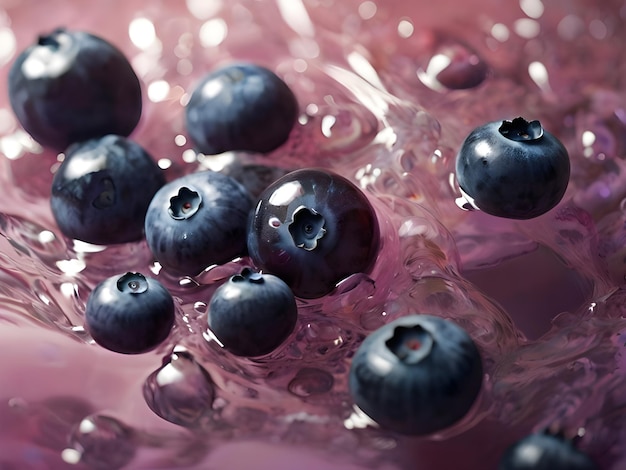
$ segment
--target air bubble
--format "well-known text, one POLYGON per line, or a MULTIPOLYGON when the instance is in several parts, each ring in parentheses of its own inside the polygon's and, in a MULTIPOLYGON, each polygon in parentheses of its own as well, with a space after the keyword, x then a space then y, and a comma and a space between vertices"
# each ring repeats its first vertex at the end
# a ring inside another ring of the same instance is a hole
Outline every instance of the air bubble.
POLYGON ((198 301, 194 303, 194 310, 199 314, 206 314, 208 309, 207 304, 204 302, 198 301))

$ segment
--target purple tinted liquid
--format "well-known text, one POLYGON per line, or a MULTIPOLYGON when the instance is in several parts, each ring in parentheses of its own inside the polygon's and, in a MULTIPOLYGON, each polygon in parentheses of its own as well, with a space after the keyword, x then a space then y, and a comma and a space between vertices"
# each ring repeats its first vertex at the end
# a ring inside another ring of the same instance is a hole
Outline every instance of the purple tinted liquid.
POLYGON ((0 204, 0 468, 207 468, 342 468, 426 469, 493 468, 503 449, 524 433, 550 426, 560 426, 569 436, 585 434, 579 444, 607 469, 624 467, 626 364, 623 354, 626 332, 624 283, 626 106, 624 75, 624 7, 617 1, 542 2, 528 0, 505 7, 495 0, 409 4, 401 1, 218 1, 93 3, 87 11, 80 2, 6 2, 0 18, 0 61, 4 81, 16 52, 33 42, 37 34, 65 25, 98 33, 125 50, 142 80, 146 98, 143 118, 133 137, 159 161, 168 179, 202 168, 237 170, 235 161, 291 168, 326 166, 358 183, 372 199, 382 224, 382 252, 372 274, 349 277, 329 297, 300 303, 300 322, 288 343, 270 356, 253 361, 228 356, 206 333, 206 306, 217 285, 249 262, 244 259, 209 269, 195 279, 178 279, 158 270, 144 242, 100 249, 63 239, 52 218, 47 199, 58 156, 41 150, 22 133, 12 117, 6 96, 0 96, 0 187, 4 188, 0 204), (405 439, 371 428, 353 411, 345 383, 350 356, 364 335, 393 318, 418 311, 454 319, 471 334, 484 354, 486 377, 478 404, 460 424, 428 439, 405 439), (459 208, 453 174, 455 153, 469 130, 488 121, 518 117, 538 119, 568 147, 572 161, 572 180, 560 207, 532 221, 507 221, 459 208), (186 138, 181 111, 194 82, 209 69, 230 60, 252 60, 274 69, 294 88, 303 114, 288 144, 268 156, 242 155, 198 158, 186 138), (104 278, 130 269, 159 277, 177 297, 178 322, 170 339, 155 352, 135 357, 115 355, 91 343, 82 327, 84 305, 91 289, 104 278))

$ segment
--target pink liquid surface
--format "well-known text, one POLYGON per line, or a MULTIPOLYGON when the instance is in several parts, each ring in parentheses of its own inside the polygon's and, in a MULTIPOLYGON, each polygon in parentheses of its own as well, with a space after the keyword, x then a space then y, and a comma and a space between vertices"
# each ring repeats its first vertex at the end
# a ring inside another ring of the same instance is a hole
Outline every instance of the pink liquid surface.
POLYGON ((31 142, 13 119, 6 93, 0 95, 0 437, 0 469, 172 468, 293 469, 492 469, 507 446, 529 432, 555 425, 569 436, 582 435, 579 443, 604 469, 626 468, 626 359, 625 280, 626 112, 625 7, 621 1, 523 1, 519 3, 485 0, 424 2, 329 0, 148 2, 131 0, 105 2, 1 0, 0 5, 0 80, 5 84, 11 61, 40 34, 61 25, 96 32, 125 51, 143 82, 145 99, 143 119, 132 136, 158 160, 168 179, 206 167, 239 173, 241 162, 271 165, 285 170, 309 166, 328 167, 356 181, 372 199, 381 220, 384 245, 373 272, 352 277, 325 298, 299 303, 299 326, 286 344, 270 356, 252 361, 234 358, 206 339, 206 306, 217 285, 249 261, 245 259, 208 269, 195 279, 179 279, 157 269, 144 242, 105 248, 65 240, 54 223, 48 203, 51 179, 60 159, 31 142), (441 315, 463 325, 479 345, 485 364, 484 388, 478 402, 462 422, 436 436, 405 438, 367 426, 355 415, 345 382, 351 355, 365 334, 397 316, 419 312, 441 315), (566 196, 556 209, 532 221, 510 221, 459 208, 453 175, 455 153, 470 130, 486 122, 519 116, 539 120, 567 146, 572 162, 572 176, 566 196), (296 92, 303 116, 287 144, 268 156, 238 154, 199 158, 185 136, 182 107, 196 80, 213 67, 234 60, 251 60, 276 70, 296 92), (104 278, 130 269, 159 277, 177 298, 177 323, 169 340, 154 352, 138 356, 120 356, 93 344, 83 328, 84 305, 91 289, 104 278), (162 365, 196 397, 184 412, 173 406, 165 384, 150 375, 162 365), (173 425, 153 412, 143 396, 147 380, 153 407, 188 426, 173 425), (453 65, 437 76, 442 53, 455 53, 453 65))

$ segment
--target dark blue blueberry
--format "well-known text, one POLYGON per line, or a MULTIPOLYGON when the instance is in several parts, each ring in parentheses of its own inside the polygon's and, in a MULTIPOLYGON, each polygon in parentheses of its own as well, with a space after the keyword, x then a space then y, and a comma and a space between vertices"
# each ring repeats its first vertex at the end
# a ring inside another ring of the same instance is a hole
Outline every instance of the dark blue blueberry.
POLYGON ((104 137, 90 140, 71 146, 66 153, 65 159, 54 176, 51 194, 51 205, 54 217, 62 232, 68 237, 96 244, 114 244, 140 240, 143 235, 145 214, 152 198, 159 188, 166 184, 162 172, 149 154, 139 145, 123 137, 112 135, 104 137))
POLYGON ((232 177, 238 181, 248 190, 252 197, 257 198, 271 184, 289 172, 289 170, 277 167, 260 164, 242 164, 236 160, 232 163, 224 168, 220 171, 232 177))
POLYGON ((141 115, 142 101, 140 83, 126 57, 116 48, 105 40, 85 32, 68 30, 60 28, 47 35, 39 36, 38 41, 20 54, 10 70, 8 88, 11 105, 20 123, 29 134, 42 145, 60 151, 65 150, 70 144, 109 134, 128 136, 135 128, 141 115))
POLYGON ((434 433, 452 425, 465 416, 478 396, 482 382, 482 361, 475 344, 466 332, 455 324, 442 318, 425 315, 413 315, 400 318, 376 330, 366 338, 353 357, 349 377, 350 391, 356 405, 384 429, 408 435, 424 435, 434 433))
POLYGON ((168 183, 159 190, 150 204, 145 221, 145 233, 148 244, 155 257, 164 267, 180 274, 193 275, 197 274, 210 265, 221 264, 246 254, 246 232, 247 222, 252 206, 252 199, 244 187, 231 177, 212 171, 205 171, 187 175, 168 183))
POLYGON ((268 354, 282 344, 293 331, 297 320, 297 307, 294 295, 287 285, 279 278, 273 275, 257 273, 246 268, 239 274, 233 276, 216 290, 210 301, 208 323, 211 331, 228 351, 239 356, 253 357, 268 354))
POLYGON ((125 274, 111 277, 96 286, 88 298, 85 313, 86 326, 93 339, 100 345, 109 350, 126 354, 140 354, 155 348, 167 338, 174 323, 174 303, 171 295, 157 280, 143 276, 142 274, 129 272, 125 274))
POLYGON ((511 446, 505 453, 499 463, 498 470, 598 470, 597 466, 589 457, 574 446, 573 442, 560 436, 547 433, 538 433, 527 436, 511 446))
POLYGON ((561 200, 567 188, 570 174, 570 163, 567 151, 557 138, 543 129, 539 121, 528 122, 522 118, 517 118, 512 121, 499 121, 490 123, 473 130, 463 144, 456 161, 456 174, 460 187, 473 201, 474 205, 486 213, 501 217, 516 219, 530 219, 543 214, 557 205, 561 200))
POLYGON ((355 185, 345 178, 326 170, 316 169, 304 169, 289 173, 272 184, 261 194, 252 218, 248 233, 248 254, 260 269, 278 276, 287 283, 299 298, 318 298, 331 292, 338 282, 352 274, 369 271, 376 260, 379 247, 379 225, 374 209, 365 195, 355 185))
POLYGON ((199 151, 205 154, 215 154, 234 150, 267 153, 282 145, 287 139, 297 119, 298 113, 298 103, 291 89, 276 75, 271 71, 258 65, 241 63, 227 66, 208 74, 196 87, 186 108, 186 122, 188 133, 199 151))

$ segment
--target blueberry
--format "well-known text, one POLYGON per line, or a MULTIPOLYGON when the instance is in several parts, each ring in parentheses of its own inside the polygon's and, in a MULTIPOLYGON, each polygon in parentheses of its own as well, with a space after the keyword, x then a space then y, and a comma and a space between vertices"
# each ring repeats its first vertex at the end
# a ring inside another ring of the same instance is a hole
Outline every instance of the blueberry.
POLYGON ((128 136, 135 128, 141 115, 142 101, 140 82, 125 56, 115 47, 103 39, 88 33, 60 28, 51 33, 39 37, 37 43, 29 47, 20 54, 12 66, 9 75, 8 88, 11 105, 21 125, 41 145, 60 151, 65 150, 70 144, 109 134, 128 136))
POLYGON ((148 209, 145 222, 145 233, 148 244, 156 259, 166 268, 178 273, 189 275, 196 275, 209 265, 221 264, 246 254, 246 236, 247 222, 252 206, 252 199, 244 187, 231 177, 212 171, 202 171, 179 178, 163 186, 154 197, 148 209))
POLYGON ((569 181, 570 165, 568 153, 558 139, 543 129, 539 121, 528 122, 519 116, 512 121, 491 122, 472 131, 463 144, 456 161, 456 174, 460 187, 473 201, 474 205, 486 213, 501 217, 516 219, 530 219, 543 214, 557 205, 563 197, 569 181))
POLYGON ((375 211, 367 198, 353 183, 341 176, 326 170, 316 169, 304 169, 292 172, 277 180, 262 193, 252 216, 248 232, 248 252, 257 267, 282 278, 292 289, 296 296, 303 298, 318 298, 332 291, 336 284, 349 275, 370 270, 377 256, 379 245, 379 227, 375 211))
POLYGON ((560 436, 547 433, 538 433, 527 436, 508 448, 499 463, 498 470, 598 470, 597 466, 587 455, 575 448, 574 443, 560 436))
POLYGON ((155 414, 168 421, 181 426, 192 427, 199 427, 205 422, 205 418, 209 417, 213 410, 212 406, 215 398, 215 385, 209 373, 193 356, 186 348, 177 345, 170 355, 164 358, 162 366, 148 376, 143 386, 143 393, 146 404, 155 414))
POLYGON ((437 47, 425 70, 418 70, 418 77, 424 84, 433 89, 442 91, 443 87, 453 90, 462 90, 476 87, 483 83, 489 73, 488 65, 479 56, 476 52, 464 44, 450 41, 445 41, 437 47))
POLYGON ((86 326, 93 339, 100 345, 112 351, 127 354, 140 354, 155 348, 167 338, 174 323, 174 303, 171 295, 157 280, 145 277, 139 273, 128 273, 111 277, 96 286, 88 298, 85 313, 86 326))
POLYGON ((396 320, 371 333, 363 342, 353 357, 349 375, 350 391, 356 405, 383 428, 406 435, 423 435, 430 434, 451 426, 465 415, 473 404, 480 390, 482 381, 482 363, 480 355, 474 343, 465 331, 452 322, 430 315, 410 315, 396 320))
POLYGON ((295 298, 288 286, 279 278, 272 275, 258 273, 246 268, 239 274, 233 276, 216 290, 210 301, 208 323, 212 332, 227 350, 236 355, 249 357, 265 355, 273 351, 284 342, 294 329, 297 319, 297 308, 295 298))
POLYGON ((199 151, 205 154, 215 154, 234 150, 267 153, 282 145, 287 139, 296 121, 298 114, 298 103, 291 89, 276 75, 271 71, 258 65, 241 63, 226 66, 207 75, 196 87, 186 108, 186 122, 188 133, 199 151))
POLYGON ((152 197, 165 182, 162 172, 148 153, 139 145, 121 136, 109 135, 70 146, 63 162, 54 176, 51 193, 51 205, 54 217, 62 232, 68 237, 96 244, 115 244, 139 240, 143 237, 144 218, 152 197))

